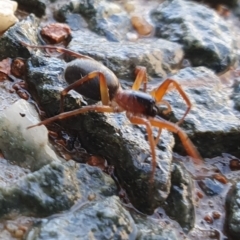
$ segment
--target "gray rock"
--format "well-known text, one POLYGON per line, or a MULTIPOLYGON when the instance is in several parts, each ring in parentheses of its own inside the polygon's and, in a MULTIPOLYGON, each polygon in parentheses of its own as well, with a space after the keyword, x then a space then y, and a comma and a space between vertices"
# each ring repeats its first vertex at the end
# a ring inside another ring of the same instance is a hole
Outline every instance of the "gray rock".
POLYGON ((96 60, 101 62, 115 73, 119 78, 129 78, 134 79, 134 74, 135 67, 140 65, 146 67, 148 76, 157 77, 165 78, 168 74, 176 72, 180 65, 183 58, 183 52, 180 45, 161 39, 141 39, 136 43, 124 41, 120 43, 116 42, 108 42, 105 38, 97 36, 96 34, 82 30, 80 36, 77 32, 72 34, 73 38, 69 45, 70 49, 76 52, 90 56, 96 60), (95 41, 97 37, 98 41, 95 41))
POLYGON ((209 196, 213 196, 220 195, 222 191, 223 193, 224 187, 224 185, 216 180, 215 179, 205 178, 204 180, 198 181, 198 184, 205 194, 209 196))
POLYGON ((164 208, 167 214, 178 222, 185 232, 189 232, 194 226, 195 222, 195 216, 193 200, 192 192, 193 190, 193 185, 192 180, 188 172, 182 167, 180 165, 174 164, 172 172, 171 183, 171 188, 169 196, 166 200, 166 204, 164 208))
POLYGON ((78 13, 85 17, 88 23, 90 29, 98 34, 106 37, 109 41, 113 41, 117 42, 126 38, 126 34, 132 29, 132 25, 129 17, 127 13, 117 1, 108 1, 90 0, 86 1, 80 0, 74 0, 64 5, 58 10, 56 11, 56 15, 61 21, 66 21, 72 13, 78 13))
POLYGON ((38 34, 37 32, 39 24, 39 19, 38 19, 32 14, 25 19, 17 23, 13 26, 8 29, 0 38, 0 60, 4 59, 8 57, 12 58, 19 57, 28 58, 30 55, 29 51, 24 47, 21 45, 20 41, 28 43, 29 41, 33 44, 39 44, 37 36, 38 34))
MULTIPOLYGON (((189 98, 192 104, 192 108, 186 118, 182 126, 198 148, 203 157, 214 157, 220 155, 224 152, 235 154, 239 157, 238 144, 240 123, 238 117, 239 113, 233 109, 232 102, 230 98, 232 89, 224 87, 219 78, 211 71, 203 67, 191 68, 189 67, 181 70, 175 75, 172 78, 179 82, 189 98)), ((182 98, 176 91, 172 91, 163 98, 171 103, 175 117, 172 117, 172 121, 181 118, 186 110, 186 105, 182 98)), ((177 152, 181 152, 181 146, 177 143, 175 149, 177 152)))
POLYGON ((186 57, 190 60, 193 66, 205 66, 212 69, 217 72, 222 72, 228 69, 228 67, 232 65, 236 59, 236 54, 234 48, 234 41, 230 30, 226 22, 213 10, 205 6, 190 1, 180 0, 174 0, 170 1, 165 1, 164 3, 160 4, 158 8, 152 11, 151 16, 156 26, 156 36, 166 39, 173 42, 177 42, 182 44, 186 53, 186 57))
POLYGON ((238 181, 233 187, 231 192, 229 194, 227 201, 227 209, 226 225, 228 233, 229 233, 233 240, 235 240, 239 239, 240 231, 240 182, 238 181))
POLYGON ((177 232, 171 224, 170 222, 166 223, 165 220, 161 219, 154 218, 154 216, 147 216, 141 213, 131 210, 133 211, 130 211, 132 218, 133 218, 139 232, 137 239, 140 240, 169 240, 167 239, 175 240, 179 239, 178 233, 177 232))
POLYGON ((37 214, 37 216, 48 216, 57 212, 69 209, 76 201, 86 202, 90 197, 97 201, 108 196, 115 194, 116 190, 116 186, 111 178, 103 173, 100 169, 83 164, 78 165, 78 167, 72 166, 69 163, 64 165, 56 162, 45 166, 39 170, 33 173, 30 173, 20 179, 15 183, 6 187, 0 187, 0 215, 6 214, 16 210, 25 215, 32 216, 33 214, 37 214))
POLYGON ((56 217, 52 216, 51 218, 42 220, 35 225, 30 231, 26 237, 26 240, 55 239, 59 240, 68 239, 81 239, 85 240, 90 239, 100 239, 104 240, 110 239, 133 240, 137 238, 138 230, 130 214, 122 207, 120 201, 115 197, 109 197, 102 201, 90 203, 88 202, 71 211, 56 217))
POLYGON ((234 102, 234 106, 236 110, 240 111, 240 79, 237 79, 234 83, 232 87, 233 87, 233 91, 231 95, 231 98, 234 102))

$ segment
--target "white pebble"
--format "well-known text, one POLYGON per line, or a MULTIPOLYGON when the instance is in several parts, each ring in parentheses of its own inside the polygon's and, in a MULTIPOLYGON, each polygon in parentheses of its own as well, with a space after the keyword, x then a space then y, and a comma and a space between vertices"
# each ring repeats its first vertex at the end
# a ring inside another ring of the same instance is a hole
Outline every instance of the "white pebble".
POLYGON ((15 24, 19 20, 14 16, 14 12, 16 11, 18 5, 17 2, 8 0, 0 0, 0 32, 2 32, 6 30, 11 26, 15 24))

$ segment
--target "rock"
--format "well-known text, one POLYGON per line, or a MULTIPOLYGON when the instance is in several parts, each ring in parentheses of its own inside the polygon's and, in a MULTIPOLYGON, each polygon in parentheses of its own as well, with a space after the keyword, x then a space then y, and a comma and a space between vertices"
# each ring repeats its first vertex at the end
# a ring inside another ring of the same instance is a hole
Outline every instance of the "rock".
POLYGON ((152 19, 156 26, 156 36, 166 39, 173 42, 177 42, 183 45, 183 47, 186 53, 186 58, 188 58, 193 66, 205 66, 217 72, 217 73, 225 71, 236 61, 236 53, 234 47, 233 35, 225 21, 213 10, 205 6, 190 1, 178 0, 166 1, 158 6, 158 8, 152 11, 151 15, 152 19))
POLYGON ((122 207, 120 201, 115 197, 109 197, 102 201, 83 204, 73 211, 67 212, 56 217, 52 216, 51 218, 39 221, 30 231, 26 237, 26 240, 39 239, 59 239, 88 239, 92 238, 99 239, 118 239, 133 240, 137 238, 138 232, 133 220, 128 212, 122 207))
MULTIPOLYGON (((179 71, 176 75, 172 76, 171 78, 179 82, 192 103, 192 108, 181 127, 186 131, 197 147, 203 157, 213 157, 218 156, 225 152, 240 156, 236 149, 238 149, 239 128, 240 126, 239 120, 237 116, 237 112, 233 109, 230 97, 232 90, 221 84, 220 79, 211 70, 201 67, 193 68, 189 67, 179 71)), ((176 90, 170 92, 163 98, 171 103, 174 115, 170 121, 176 121, 181 118, 186 110, 186 104, 180 95, 176 94, 176 90)), ((174 148, 177 152, 181 153, 180 149, 182 146, 178 139, 174 148)))
POLYGON ((226 222, 225 224, 228 232, 232 239, 236 240, 239 238, 240 232, 240 183, 238 180, 234 185, 231 191, 228 195, 229 195, 227 201, 226 205, 227 207, 226 212, 227 210, 226 222))
POLYGON ((170 193, 166 201, 164 208, 166 212, 170 217, 178 222, 185 232, 189 232, 194 226, 195 222, 195 216, 193 200, 192 192, 193 190, 193 185, 192 180, 188 172, 182 167, 180 165, 174 164, 171 177, 171 186, 170 193))
POLYGON ((0 37, 0 60, 4 59, 8 57, 13 58, 20 57, 24 58, 28 58, 30 55, 29 51, 28 51, 25 46, 24 48, 20 42, 21 41, 28 43, 29 41, 34 44, 38 44, 37 31, 39 24, 39 20, 33 15, 29 15, 27 18, 17 23, 7 31, 0 37))
POLYGON ((154 219, 150 217, 145 217, 140 215, 133 212, 132 211, 132 216, 136 224, 139 231, 139 234, 137 239, 142 240, 164 240, 168 239, 175 240, 179 239, 178 233, 177 232, 171 225, 172 224, 165 224, 159 219, 154 219))
MULTIPOLYGON (((131 22, 129 17, 128 15, 121 6, 115 3, 103 1, 101 1, 97 7, 95 16, 91 18, 89 22, 89 26, 91 30, 92 30, 100 35, 104 36, 110 41, 118 42, 124 39, 125 39, 127 32, 131 30, 132 28, 131 22)), ((89 15, 85 15, 83 12, 83 15, 87 16, 89 15)))
POLYGON ((132 16, 131 21, 133 26, 138 33, 138 34, 143 35, 147 35, 151 34, 151 33, 153 29, 153 27, 142 17, 135 15, 136 16, 132 16))
POLYGON ((103 38, 96 35, 96 34, 83 30, 80 37, 77 33, 73 32, 72 36, 73 38, 69 45, 70 49, 76 52, 90 56, 96 60, 101 62, 115 73, 119 78, 130 79, 134 80, 135 77, 134 72, 136 66, 145 66, 147 70, 147 74, 152 77, 156 77, 165 78, 169 74, 173 74, 179 67, 183 58, 183 52, 180 45, 161 39, 139 39, 138 42, 134 42, 122 41, 121 43, 115 42, 110 42, 103 38), (99 41, 95 41, 97 37, 99 41))
POLYGON ((121 40, 125 39, 127 32, 132 29, 130 18, 125 10, 121 6, 116 0, 116 3, 107 1, 98 1, 100 0, 88 1, 79 0, 77 1, 71 1, 60 8, 56 13, 57 18, 63 21, 65 21, 71 13, 79 13, 87 19, 90 29, 98 34, 106 37, 110 41, 118 42, 121 40))
POLYGON ((39 121, 38 115, 33 106, 24 100, 19 100, 7 109, 0 113, 0 148, 7 159, 22 167, 31 169, 32 170, 36 170, 49 163, 53 161, 57 161, 57 157, 48 144, 48 133, 47 129, 43 126, 39 128, 31 129, 28 130, 27 127, 39 121))
POLYGON ((215 180, 216 179, 205 178, 204 180, 198 181, 198 184, 203 191, 206 195, 211 196, 220 195, 221 193, 224 189, 224 185, 221 183, 215 180))
POLYGON ((11 82, 8 80, 7 80, 3 82, 0 82, 0 99, 1 97, 0 106, 0 112, 5 109, 9 106, 10 106, 15 102, 20 99, 17 93, 10 93, 9 90, 10 89, 12 88, 12 82, 11 82))
POLYGON ((1 0, 0 17, 0 32, 2 32, 6 30, 11 26, 17 22, 18 22, 18 20, 14 15, 14 13, 17 9, 17 2, 8 0, 1 0))
POLYGON ((231 97, 234 102, 234 106, 236 110, 240 111, 240 79, 238 78, 237 78, 232 87, 233 91, 231 95, 231 97))
POLYGON ((83 164, 79 164, 76 168, 73 162, 64 165, 58 162, 55 162, 45 166, 39 170, 28 174, 9 186, 0 187, 0 215, 7 214, 16 211, 20 212, 26 216, 31 216, 35 214, 42 217, 48 216, 70 208, 76 201, 84 202, 88 201, 89 195, 93 195, 96 202, 108 196, 113 196, 116 192, 116 187, 113 180, 108 176, 103 173, 100 169, 83 164))
MULTIPOLYGON (((34 13, 37 17, 42 17, 46 12, 46 8, 49 4, 49 0, 21 0, 16 0, 22 8, 30 13, 34 13)), ((50 1, 54 1, 52 0, 50 0, 50 1)))
POLYGON ((207 0, 201 1, 203 0, 199 1, 201 0, 195 0, 195 1, 208 4, 214 7, 219 5, 220 4, 225 5, 231 7, 235 7, 237 4, 238 0, 207 0))
POLYGON ((57 214, 52 216, 47 219, 43 219, 39 221, 31 228, 26 237, 26 240, 36 239, 45 239, 46 236, 49 239, 69 239, 75 238, 88 239, 91 237, 98 239, 109 239, 109 237, 116 239, 137 239, 142 240, 153 239, 160 240, 169 239, 174 240, 178 239, 176 231, 169 226, 162 226, 163 223, 155 219, 147 218, 133 211, 131 216, 121 204, 116 197, 110 197, 98 202, 88 202, 77 204, 68 211, 61 214, 57 214))

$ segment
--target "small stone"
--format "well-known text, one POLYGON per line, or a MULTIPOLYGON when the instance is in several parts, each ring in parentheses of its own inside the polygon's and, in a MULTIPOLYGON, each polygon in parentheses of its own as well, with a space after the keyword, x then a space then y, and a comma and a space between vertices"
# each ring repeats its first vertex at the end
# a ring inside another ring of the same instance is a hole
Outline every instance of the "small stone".
POLYGON ((136 31, 141 35, 149 35, 152 31, 153 27, 143 18, 138 16, 133 16, 131 19, 132 24, 136 31))
POLYGON ((133 12, 135 9, 134 3, 132 2, 126 2, 124 5, 125 10, 128 12, 133 12))
POLYGON ((213 220, 211 216, 210 215, 206 215, 204 218, 204 219, 207 223, 212 224, 213 222, 213 220))
POLYGON ((43 28, 42 27, 41 33, 43 37, 47 38, 50 42, 55 43, 59 43, 65 40, 70 36, 71 32, 70 28, 68 25, 59 23, 53 23, 48 25, 43 28))
POLYGON ((22 238, 24 234, 24 231, 20 229, 17 230, 13 233, 15 234, 11 234, 16 238, 22 238))
POLYGON ((217 211, 213 211, 212 214, 213 219, 219 219, 221 217, 221 213, 220 213, 217 211))
POLYGON ((23 77, 23 76, 25 72, 25 61, 19 58, 15 58, 17 59, 14 59, 11 65, 11 73, 16 77, 23 77))
POLYGON ((8 0, 2 0, 0 1, 1 6, 0 11, 0 32, 2 32, 6 30, 11 26, 17 22, 18 22, 18 19, 14 16, 14 12, 16 11, 18 5, 17 2, 8 0))
POLYGON ((138 37, 139 36, 135 33, 132 33, 130 32, 126 34, 126 39, 133 42, 136 41, 137 41, 138 37))
POLYGON ((220 182, 224 184, 227 184, 228 181, 226 177, 221 174, 217 173, 219 174, 215 174, 213 175, 214 179, 215 179, 220 182))
POLYGON ((11 233, 13 233, 18 230, 18 229, 17 225, 14 224, 10 222, 8 223, 7 223, 5 227, 6 227, 7 230, 11 233))
POLYGON ((230 161, 230 162, 229 166, 231 170, 231 171, 235 171, 240 170, 240 160, 238 159, 233 159, 231 160, 230 161))
POLYGON ((88 195, 88 200, 91 201, 95 200, 96 199, 96 195, 93 193, 92 193, 88 195))

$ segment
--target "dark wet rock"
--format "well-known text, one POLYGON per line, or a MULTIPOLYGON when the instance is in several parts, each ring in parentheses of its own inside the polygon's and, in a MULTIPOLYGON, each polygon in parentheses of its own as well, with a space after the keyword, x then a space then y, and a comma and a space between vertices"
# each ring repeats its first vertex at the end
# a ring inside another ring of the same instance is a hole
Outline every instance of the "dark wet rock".
POLYGON ((193 66, 205 66, 212 69, 217 72, 222 72, 229 68, 234 62, 236 58, 234 47, 234 41, 230 30, 226 22, 213 10, 203 5, 188 1, 180 0, 175 0, 171 1, 166 1, 162 4, 160 4, 158 8, 152 11, 151 16, 156 26, 156 36, 166 39, 173 42, 177 42, 182 44, 186 53, 186 56, 190 61, 193 66))
POLYGON ((232 95, 231 98, 232 98, 234 102, 234 106, 236 110, 240 111, 240 81, 239 80, 235 81, 235 82, 232 87, 233 89, 232 95))
MULTIPOLYGON (((109 41, 113 41, 117 42, 125 39, 126 37, 127 32, 129 32, 132 28, 130 18, 120 5, 110 2, 100 1, 99 6, 97 6, 96 13, 94 17, 90 19, 89 25, 90 29, 99 34, 100 35, 105 36, 109 41)), ((84 14, 83 12, 83 15, 88 16, 84 14)))
POLYGON ((19 166, 32 170, 32 171, 37 170, 43 166, 53 161, 59 161, 54 153, 48 144, 48 133, 47 129, 42 127, 38 129, 28 130, 27 127, 39 121, 39 118, 37 113, 33 106, 32 106, 25 100, 21 99, 0 113, 0 148, 5 157, 10 161, 19 166))
POLYGON ((183 52, 180 45, 161 39, 140 39, 137 43, 129 42, 108 42, 106 39, 88 31, 82 31, 80 36, 76 33, 72 34, 73 38, 69 45, 70 49, 76 52, 90 56, 96 60, 101 62, 115 73, 118 77, 135 79, 134 71, 136 66, 145 66, 148 74, 152 77, 158 77, 165 78, 168 74, 173 73, 180 67, 183 57, 183 52), (99 41, 95 41, 97 37, 99 41))
POLYGON ((230 192, 228 197, 226 207, 227 205, 227 209, 226 225, 225 223, 228 232, 232 238, 231 239, 235 240, 239 239, 240 233, 240 182, 238 181, 233 187, 232 191, 230 192))
POLYGON ((36 16, 41 17, 44 15, 45 15, 46 11, 47 3, 48 5, 50 1, 48 0, 16 0, 19 4, 19 6, 30 13, 34 13, 36 16))
POLYGON ((195 217, 192 192, 193 187, 192 180, 188 172, 182 167, 180 165, 174 164, 171 176, 171 186, 170 193, 166 201, 164 208, 166 212, 170 217, 178 222, 186 233, 194 227, 195 217))
POLYGON ((83 164, 80 164, 76 167, 69 164, 64 165, 56 162, 45 166, 36 172, 28 174, 10 186, 0 187, 0 214, 3 215, 15 210, 19 211, 26 216, 36 214, 39 216, 48 216, 54 213, 68 209, 77 201, 81 201, 83 202, 88 201, 89 195, 93 196, 95 200, 99 200, 108 196, 115 194, 116 190, 116 186, 111 178, 103 173, 100 169, 83 164))
POLYGON ((120 201, 115 197, 109 197, 102 201, 89 203, 82 205, 73 211, 67 212, 56 217, 52 216, 51 218, 42 220, 35 224, 26 237, 26 240, 55 239, 92 239, 118 239, 133 240, 137 238, 138 230, 130 214, 122 207, 120 201))
POLYGON ((133 211, 130 211, 131 216, 132 216, 137 227, 139 231, 139 234, 137 239, 142 240, 163 240, 168 239, 175 240, 179 239, 179 237, 177 231, 170 225, 172 224, 167 224, 161 219, 155 219, 151 217, 142 215, 137 213, 133 211))
MULTIPOLYGON (((229 153, 240 157, 238 144, 239 140, 239 132, 240 124, 238 116, 238 112, 233 109, 230 95, 232 90, 221 83, 220 79, 211 71, 203 67, 191 68, 190 67, 181 70, 175 75, 171 77, 179 82, 188 96, 192 104, 192 108, 186 118, 182 126, 182 128, 186 130, 188 134, 195 144, 203 157, 213 157, 221 155, 223 153, 229 153)), ((182 117, 186 109, 186 104, 176 91, 172 91, 164 97, 171 105, 176 118, 175 122, 182 117)), ((178 143, 174 146, 177 152, 181 152, 181 147, 178 143)), ((174 116, 171 120, 174 121, 174 116)))
POLYGON ((222 4, 229 7, 235 7, 237 5, 238 1, 239 0, 194 0, 194 1, 202 3, 205 3, 210 5, 214 7, 216 7, 220 4, 222 4))
MULTIPOLYGON (((64 79, 63 73, 66 66, 66 63, 62 60, 53 57, 51 58, 37 57, 33 56, 27 63, 27 83, 31 86, 31 90, 33 95, 37 100, 48 116, 52 116, 58 114, 60 110, 60 93, 67 84, 64 79)), ((66 110, 71 110, 86 104, 81 95, 77 94, 75 91, 71 91, 65 99, 65 103, 64 108, 66 110)))
MULTIPOLYGON (((62 122, 68 128, 79 132, 82 146, 91 153, 101 156, 107 159, 109 163, 114 165, 120 182, 125 188, 133 204, 142 211, 150 213, 167 197, 170 186, 170 174, 172 155, 171 148, 173 145, 173 138, 166 132, 162 132, 161 142, 160 146, 161 150, 156 150, 157 154, 158 167, 154 179, 154 184, 150 184, 149 181, 152 169, 151 156, 149 153, 149 145, 143 132, 137 127, 132 127, 124 114, 103 114, 90 113, 77 116, 62 122)), ((63 64, 60 59, 39 57, 34 56, 27 62, 27 81, 32 86, 33 92, 48 116, 58 113, 60 93, 62 89, 60 82, 61 76, 63 72, 63 64)), ((83 102, 81 95, 71 90, 71 94, 67 95, 66 100, 65 110, 81 107, 79 103, 83 102)))
POLYGON ((71 13, 76 13, 80 14, 85 17, 89 25, 89 28, 100 35, 104 36, 110 41, 118 41, 122 40, 126 38, 126 34, 132 29, 130 18, 127 13, 117 2, 117 0, 115 4, 113 1, 98 1, 100 0, 92 1, 86 1, 81 0, 77 1, 71 1, 60 8, 55 14, 57 18, 63 21, 66 21, 71 13))
POLYGON ((203 191, 206 195, 211 196, 220 195, 221 193, 224 189, 224 185, 216 180, 215 179, 205 178, 204 180, 198 181, 198 184, 203 191))
POLYGON ((33 15, 29 15, 27 18, 17 23, 13 26, 8 29, 0 38, 0 58, 1 60, 8 57, 13 58, 17 57, 21 57, 26 58, 30 56, 29 52, 26 48, 21 45, 20 41, 27 42, 31 42, 34 44, 38 44, 37 35, 37 31, 39 23, 39 19, 38 19, 33 15))

